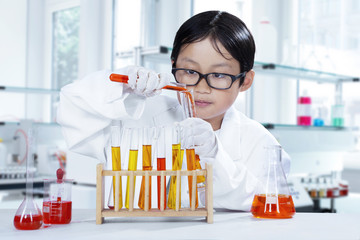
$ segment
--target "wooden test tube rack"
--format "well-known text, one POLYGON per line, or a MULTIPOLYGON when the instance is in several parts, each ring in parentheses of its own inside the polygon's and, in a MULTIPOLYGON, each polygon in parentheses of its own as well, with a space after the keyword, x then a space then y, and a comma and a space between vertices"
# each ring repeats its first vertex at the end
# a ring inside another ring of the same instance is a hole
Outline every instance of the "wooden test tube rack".
POLYGON ((206 217, 207 223, 213 223, 213 198, 212 165, 206 164, 205 170, 193 170, 189 171, 185 170, 179 170, 175 171, 169 170, 155 171, 157 170, 145 171, 129 171, 123 170, 119 171, 103 170, 103 164, 97 164, 96 201, 96 224, 102 224, 105 217, 186 217, 190 216, 197 217, 206 217), (165 186, 164 176, 176 176, 177 178, 176 193, 180 193, 180 188, 181 176, 192 176, 192 196, 195 196, 196 192, 197 176, 206 176, 205 192, 206 196, 205 201, 205 208, 199 208, 195 209, 195 197, 192 197, 191 208, 183 208, 179 209, 179 194, 176 195, 176 209, 164 209, 164 184, 165 186), (149 176, 161 176, 160 190, 161 189, 160 209, 149 206, 149 194, 151 190, 149 188, 149 176), (105 209, 104 192, 104 176, 115 176, 115 195, 114 209, 105 209), (134 209, 134 195, 135 187, 133 179, 137 176, 145 176, 145 192, 144 209, 134 209), (130 198, 129 205, 129 209, 125 208, 119 209, 119 190, 120 178, 123 176, 130 176, 130 181, 129 194, 130 198))

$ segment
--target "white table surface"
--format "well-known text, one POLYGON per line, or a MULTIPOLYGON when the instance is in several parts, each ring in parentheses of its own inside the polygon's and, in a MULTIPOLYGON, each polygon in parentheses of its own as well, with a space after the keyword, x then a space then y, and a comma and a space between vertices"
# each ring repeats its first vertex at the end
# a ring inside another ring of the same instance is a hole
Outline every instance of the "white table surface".
POLYGON ((73 210, 72 223, 65 225, 52 225, 51 227, 30 231, 24 231, 16 230, 13 224, 13 220, 16 210, 12 209, 0 209, 0 240, 10 239, 37 240, 45 239, 50 240, 60 239, 65 240, 74 239, 78 240, 83 239, 98 239, 102 240, 119 239, 234 239, 259 239, 263 240, 272 239, 285 239, 289 240, 300 239, 338 239, 345 240, 349 239, 360 240, 360 214, 309 213, 296 213, 292 219, 259 219, 252 217, 251 213, 231 212, 216 212, 214 215, 214 224, 207 224, 204 218, 158 218, 154 217, 150 218, 105 218, 103 225, 96 225, 95 220, 95 209, 90 210, 78 209, 73 210))

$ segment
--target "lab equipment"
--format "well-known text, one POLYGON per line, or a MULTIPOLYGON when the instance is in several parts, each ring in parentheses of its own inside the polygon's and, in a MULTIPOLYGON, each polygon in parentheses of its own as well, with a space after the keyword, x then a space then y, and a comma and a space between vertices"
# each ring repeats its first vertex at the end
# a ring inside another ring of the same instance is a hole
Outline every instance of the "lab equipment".
MULTIPOLYGON (((166 149, 165 132, 165 128, 163 127, 158 127, 156 130, 155 152, 155 155, 157 159, 157 170, 160 171, 165 171, 166 169, 166 149)), ((160 177, 162 176, 157 176, 157 189, 158 209, 163 211, 166 207, 166 176, 160 177), (162 180, 164 182, 161 184, 162 180), (161 185, 163 186, 161 189, 161 185)))
POLYGON ((44 179, 44 190, 43 209, 44 225, 59 224, 67 224, 71 222, 72 214, 72 207, 71 192, 73 180, 69 179, 63 179, 64 171, 60 168, 56 171, 57 179, 44 179))
POLYGON ((341 98, 341 94, 340 93, 336 93, 335 104, 332 106, 331 111, 331 116, 332 126, 337 127, 343 127, 344 125, 344 106, 343 102, 341 98))
MULTIPOLYGON (((176 124, 173 128, 172 131, 172 171, 181 170, 182 166, 182 162, 183 160, 181 152, 181 141, 180 143, 181 135, 181 130, 180 126, 176 124)), ((181 188, 181 183, 179 178, 178 180, 178 176, 171 176, 170 183, 170 187, 168 197, 168 207, 172 209, 180 209, 181 207, 181 191, 177 192, 176 189, 177 189, 177 185, 180 185, 180 190, 181 188), (180 196, 178 197, 179 201, 177 205, 176 200, 176 199, 177 194, 180 196)))
MULTIPOLYGON (((119 171, 121 170, 121 166, 120 135, 120 126, 111 126, 111 140, 112 166, 112 170, 115 171, 119 171)), ((113 177, 111 187, 109 199, 108 203, 108 207, 111 209, 115 208, 114 207, 115 197, 115 177, 113 177)), ((121 209, 123 205, 122 194, 122 182, 120 177, 119 192, 119 209, 121 209)))
POLYGON ((297 111, 297 125, 308 126, 312 125, 311 124, 311 98, 308 96, 307 91, 304 91, 303 95, 298 98, 297 111))
POLYGON ((4 143, 2 138, 0 138, 0 171, 3 168, 5 168, 7 164, 6 165, 7 157, 7 148, 5 144, 4 143))
MULTIPOLYGON (((139 146, 139 129, 135 128, 124 129, 124 134, 128 134, 130 146, 129 151, 128 170, 131 171, 136 171, 137 169, 138 152, 139 146)), ((125 202, 125 206, 128 210, 129 208, 130 201, 132 202, 134 198, 134 191, 132 191, 132 195, 130 197, 130 184, 132 184, 132 186, 135 186, 136 181, 136 177, 133 178, 133 182, 131 183, 130 182, 130 176, 127 177, 126 197, 125 202)))
POLYGON ((27 144, 28 149, 26 159, 26 193, 25 197, 23 201, 17 210, 13 221, 15 228, 21 230, 34 230, 39 229, 42 225, 43 221, 43 217, 41 211, 37 205, 34 201, 33 196, 33 176, 35 171, 34 164, 34 155, 35 135, 31 127, 27 132, 27 144))
MULTIPOLYGON (((170 84, 163 87, 163 89, 179 91, 177 92, 183 92, 183 96, 185 96, 185 98, 180 97, 179 101, 183 102, 182 106, 192 110, 188 110, 186 111, 190 114, 189 117, 195 117, 195 106, 192 94, 192 92, 186 89, 186 85, 184 84, 172 82, 170 84), (190 108, 188 107, 191 106, 190 108)), ((123 83, 127 84, 129 79, 127 75, 116 74, 112 73, 114 74, 110 74, 109 78, 111 81, 123 83)))
MULTIPOLYGON (((187 139, 184 139, 185 143, 186 151, 186 156, 187 170, 196 170, 196 159, 194 145, 194 136, 192 132, 192 128, 188 128, 190 129, 183 129, 183 131, 190 131, 190 133, 185 135, 187 135, 187 139)), ((198 208, 198 193, 197 184, 195 184, 195 191, 193 191, 193 180, 197 182, 198 181, 192 178, 194 177, 189 175, 188 178, 189 195, 190 207, 198 208), (193 206, 192 207, 193 198, 195 198, 195 205, 193 206), (193 192, 195 192, 195 196, 193 196, 193 192)))
MULTIPOLYGON (((154 137, 155 132, 155 128, 151 127, 146 127, 142 129, 142 140, 143 138, 142 145, 142 165, 142 170, 145 171, 151 171, 152 169, 152 148, 154 137)), ((146 208, 145 203, 145 191, 145 180, 146 176, 142 177, 141 187, 138 204, 139 207, 144 210, 144 209, 147 210, 148 206, 146 208)), ((151 178, 150 176, 148 180, 149 182, 149 189, 150 189, 148 198, 149 200, 149 206, 151 206, 151 178)))
POLYGON ((264 151, 266 152, 267 162, 264 166, 266 175, 264 175, 259 183, 258 188, 253 200, 251 211, 254 217, 261 218, 291 218, 295 213, 295 209, 293 201, 288 186, 287 182, 286 177, 282 168, 281 161, 281 146, 275 145, 265 147, 264 151))

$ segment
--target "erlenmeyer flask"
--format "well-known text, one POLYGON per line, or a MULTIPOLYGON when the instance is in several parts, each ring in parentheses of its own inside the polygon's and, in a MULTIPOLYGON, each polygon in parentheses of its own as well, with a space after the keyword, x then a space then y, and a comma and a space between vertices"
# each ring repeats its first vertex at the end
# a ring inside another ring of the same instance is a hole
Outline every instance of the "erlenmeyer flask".
POLYGON ((23 201, 17 210, 14 219, 14 225, 16 229, 23 230, 35 230, 40 228, 43 222, 42 214, 40 209, 34 201, 33 196, 33 176, 35 171, 34 164, 34 156, 33 152, 34 141, 34 137, 32 129, 29 129, 27 133, 27 140, 28 148, 26 162, 26 193, 25 197, 23 201))
POLYGON ((275 145, 265 147, 266 155, 268 163, 267 170, 265 174, 260 181, 255 194, 252 205, 251 211, 254 216, 258 218, 291 218, 295 213, 295 209, 293 201, 287 183, 286 177, 283 170, 281 163, 281 146, 275 145))

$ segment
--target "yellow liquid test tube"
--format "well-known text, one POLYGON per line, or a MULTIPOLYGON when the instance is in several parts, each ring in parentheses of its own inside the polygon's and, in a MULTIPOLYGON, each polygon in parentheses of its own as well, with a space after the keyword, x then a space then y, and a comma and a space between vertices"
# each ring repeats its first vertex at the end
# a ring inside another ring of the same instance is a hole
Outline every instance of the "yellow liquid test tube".
MULTIPOLYGON (((115 171, 120 171, 121 169, 121 162, 120 147, 111 147, 112 157, 112 170, 115 171)), ((119 193, 119 208, 120 210, 123 206, 122 195, 122 183, 121 178, 120 176, 119 193)), ((115 205, 115 181, 116 183, 115 176, 113 178, 113 201, 115 205)))
MULTIPOLYGON (((196 163, 195 150, 193 149, 186 149, 187 165, 187 169, 190 170, 196 170, 196 163)), ((193 178, 192 176, 188 176, 189 195, 190 205, 191 208, 192 206, 191 207, 192 200, 192 184, 193 178)), ((195 204, 195 208, 198 208, 198 193, 197 184, 195 193, 196 197, 195 204)))
MULTIPOLYGON (((129 155, 129 163, 128 170, 133 171, 137 170, 137 166, 138 150, 130 150, 129 155)), ((125 202, 125 206, 128 210, 129 208, 130 190, 130 176, 128 176, 127 179, 126 197, 125 202)), ((133 185, 135 187, 136 178, 134 176, 133 185)), ((135 188, 132 192, 134 193, 135 188)))
MULTIPOLYGON (((148 171, 152 170, 152 166, 151 149, 152 148, 151 145, 143 145, 143 171, 148 171)), ((145 206, 145 176, 143 176, 142 179, 141 187, 138 204, 139 207, 144 210, 145 206)), ((151 177, 149 177, 149 208, 151 208, 151 177)))
MULTIPOLYGON (((178 144, 173 144, 172 147, 172 171, 181 170, 182 166, 182 160, 183 160, 181 152, 181 145, 180 143, 178 144)), ((171 176, 170 187, 168 199, 168 207, 172 209, 176 209, 176 193, 177 177, 175 176, 171 176)), ((181 200, 181 191, 177 194, 179 194, 179 208, 180 210, 181 200)), ((180 188, 181 190, 181 185, 180 188)))

